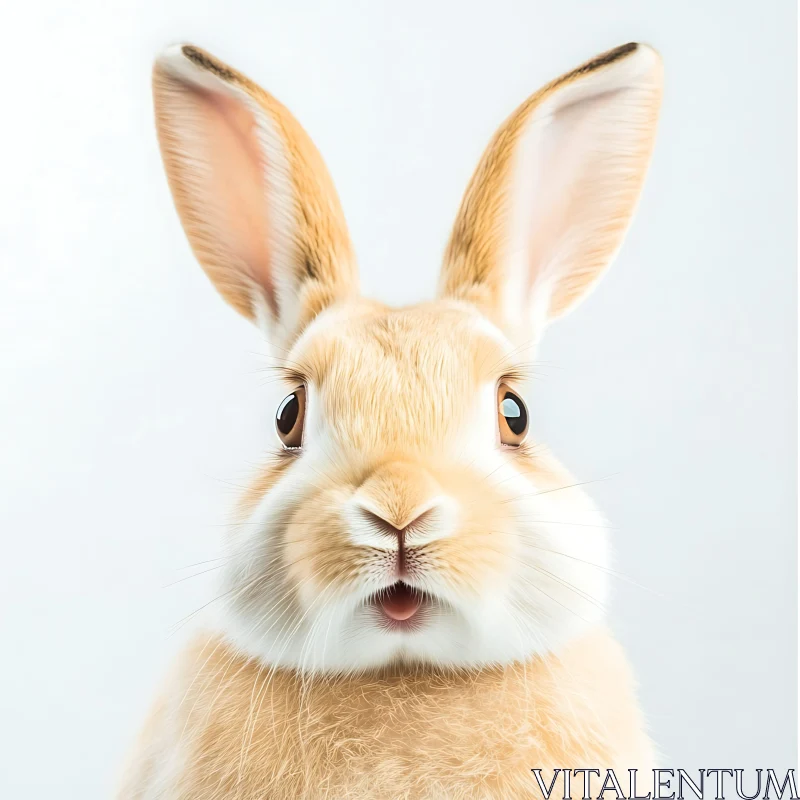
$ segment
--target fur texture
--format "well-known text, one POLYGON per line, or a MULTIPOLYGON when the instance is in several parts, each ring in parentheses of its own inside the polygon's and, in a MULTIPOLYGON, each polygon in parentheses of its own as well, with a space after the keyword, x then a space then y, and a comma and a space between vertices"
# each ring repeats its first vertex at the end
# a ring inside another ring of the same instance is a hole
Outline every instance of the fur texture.
MULTIPOLYGON (((476 671, 384 668, 367 676, 302 676, 294 670, 267 670, 215 638, 201 637, 184 655, 155 710, 121 796, 124 800, 159 798, 190 800, 283 800, 335 798, 339 800, 483 800, 541 796, 529 769, 540 766, 547 781, 549 770, 565 765, 614 767, 622 776, 628 768, 650 769, 653 757, 633 695, 629 670, 620 649, 603 629, 596 629, 561 651, 527 663, 476 671)), ((576 781, 574 797, 582 796, 582 786, 576 781)))
POLYGON ((318 153, 289 111, 250 81, 194 46, 171 48, 155 65, 156 118, 164 161, 179 214, 197 257, 225 299, 266 330, 289 395, 303 387, 302 448, 276 451, 242 500, 226 554, 219 616, 214 631, 183 657, 154 710, 127 772, 122 798, 504 798, 538 794, 531 767, 650 768, 652 757, 624 659, 602 624, 609 557, 605 523, 579 485, 532 436, 516 448, 502 444, 498 389, 502 383, 523 397, 532 347, 546 324, 584 296, 614 256, 635 207, 651 152, 660 95, 660 62, 653 50, 633 43, 603 55, 546 86, 511 115, 490 144, 465 194, 443 265, 439 300, 397 310, 358 298, 354 258, 335 191, 318 153), (397 624, 380 600, 400 582, 426 599, 409 624, 397 624))

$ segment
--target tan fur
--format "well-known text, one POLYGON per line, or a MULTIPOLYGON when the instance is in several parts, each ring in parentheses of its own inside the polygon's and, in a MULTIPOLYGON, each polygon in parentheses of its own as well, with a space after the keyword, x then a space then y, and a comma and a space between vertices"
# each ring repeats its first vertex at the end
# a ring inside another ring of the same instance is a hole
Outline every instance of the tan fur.
MULTIPOLYGON (((164 704, 155 712, 160 724, 150 744, 156 752, 174 757, 179 767, 163 766, 162 776, 151 783, 147 759, 130 772, 120 800, 160 797, 190 800, 283 800, 335 798, 339 800, 477 800, 542 796, 529 769, 541 768, 547 782, 549 770, 567 765, 612 767, 625 778, 627 768, 651 769, 653 756, 633 697, 630 673, 619 647, 602 628, 552 655, 523 664, 479 672, 440 673, 430 670, 387 670, 365 677, 305 677, 282 670, 271 672, 240 656, 215 637, 200 637, 184 655, 178 677, 169 684, 164 704)), ((582 796, 582 787, 577 779, 573 797, 582 796)), ((560 782, 554 796, 562 796, 560 782)))
MULTIPOLYGON (((526 358, 485 316, 502 328, 503 248, 507 231, 510 175, 517 141, 531 114, 562 88, 633 54, 636 45, 609 52, 546 87, 520 107, 496 135, 468 188, 444 262, 441 300, 396 310, 357 297, 355 263, 338 200, 317 150, 285 108, 253 83, 197 48, 187 46, 156 65, 154 76, 157 122, 164 161, 179 214, 198 258, 224 298, 245 316, 259 319, 257 292, 262 292, 270 314, 285 325, 288 303, 297 303, 280 359, 287 392, 307 386, 306 439, 302 454, 282 452, 270 459, 242 497, 232 535, 226 624, 197 640, 183 653, 153 709, 127 768, 119 800, 239 800, 472 799, 540 796, 530 769, 582 768, 649 769, 654 759, 623 654, 601 622, 602 598, 593 594, 605 541, 593 506, 573 479, 533 437, 516 451, 488 441, 497 423, 496 388, 501 380, 515 386, 525 378, 526 358), (238 624, 278 608, 299 625, 318 601, 358 595, 379 562, 396 559, 397 535, 367 547, 355 537, 345 510, 361 501, 398 529, 442 496, 458 507, 452 520, 445 505, 434 507, 435 524, 405 530, 409 574, 446 581, 441 586, 474 606, 522 579, 525 620, 542 633, 557 612, 559 634, 526 650, 524 658, 487 660, 466 669, 404 652, 376 668, 336 669, 300 660, 297 668, 276 667, 284 651, 263 654, 238 624), (288 157, 290 206, 280 208, 266 178, 283 153, 288 157), (291 222, 291 259, 282 261, 269 225, 277 218, 291 222), (264 151, 257 115, 264 112, 279 131, 280 152, 264 151), (285 482, 293 480, 274 525, 257 516, 285 482), (550 571, 560 556, 572 568, 578 587, 550 571), (541 546, 560 541, 560 553, 541 546), (506 478, 490 480, 501 467, 506 478)), ((652 126, 645 125, 618 190, 619 206, 600 228, 602 242, 559 283, 549 313, 556 316, 594 281, 630 218, 652 142, 652 126)), ((655 114, 654 88, 644 89, 644 119, 655 114)))

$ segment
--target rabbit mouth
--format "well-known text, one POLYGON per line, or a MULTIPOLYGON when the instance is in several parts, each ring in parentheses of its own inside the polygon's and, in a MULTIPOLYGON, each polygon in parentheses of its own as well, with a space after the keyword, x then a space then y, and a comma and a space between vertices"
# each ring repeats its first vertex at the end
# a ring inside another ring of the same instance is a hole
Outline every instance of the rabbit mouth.
POLYGON ((401 581, 397 582, 373 595, 369 604, 378 609, 386 622, 394 628, 402 628, 409 627, 418 621, 421 616, 421 612, 429 608, 433 600, 429 595, 401 581))

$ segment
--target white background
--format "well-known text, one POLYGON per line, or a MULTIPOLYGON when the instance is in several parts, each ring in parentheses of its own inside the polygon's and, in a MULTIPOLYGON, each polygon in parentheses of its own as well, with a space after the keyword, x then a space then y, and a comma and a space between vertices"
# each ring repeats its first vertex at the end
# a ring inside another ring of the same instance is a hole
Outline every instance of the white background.
POLYGON ((795 12, 793 2, 508 0, 498 2, 306 3, 270 0, 137 0, 67 3, 41 0, 5 6, 0 22, 3 79, 0 136, 0 536, 0 794, 5 798, 108 798, 117 769, 161 675, 192 623, 170 637, 170 627, 215 595, 215 572, 161 588, 204 568, 181 569, 218 555, 229 504, 272 434, 273 404, 257 334, 221 302, 190 255, 163 179, 152 123, 148 72, 155 52, 169 42, 191 40, 234 64, 286 102, 319 145, 337 182, 359 255, 365 292, 398 304, 430 296, 450 223, 472 169, 496 125, 543 82, 604 49, 635 39, 654 44, 665 60, 666 92, 656 154, 638 216, 618 261, 592 298, 550 332, 539 358, 548 364, 529 392, 536 436, 549 442, 580 480, 600 480, 589 487, 613 523, 618 569, 643 588, 617 581, 612 620, 639 674, 643 704, 666 767, 789 767, 796 755, 795 280, 795 12))

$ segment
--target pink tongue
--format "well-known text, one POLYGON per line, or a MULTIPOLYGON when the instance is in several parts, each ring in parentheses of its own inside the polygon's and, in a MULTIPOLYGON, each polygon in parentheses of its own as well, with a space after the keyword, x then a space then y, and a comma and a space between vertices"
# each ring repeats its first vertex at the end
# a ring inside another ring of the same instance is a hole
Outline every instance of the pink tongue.
POLYGON ((420 607, 421 601, 418 594, 414 592, 407 586, 403 584, 395 584, 388 591, 386 595, 381 598, 380 602, 383 612, 390 618, 399 621, 405 621, 412 617, 420 607))

